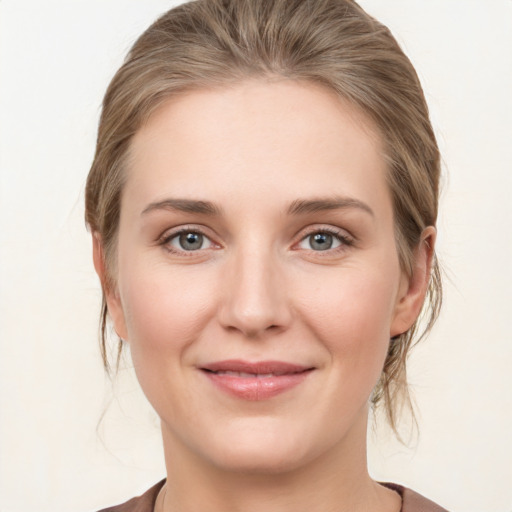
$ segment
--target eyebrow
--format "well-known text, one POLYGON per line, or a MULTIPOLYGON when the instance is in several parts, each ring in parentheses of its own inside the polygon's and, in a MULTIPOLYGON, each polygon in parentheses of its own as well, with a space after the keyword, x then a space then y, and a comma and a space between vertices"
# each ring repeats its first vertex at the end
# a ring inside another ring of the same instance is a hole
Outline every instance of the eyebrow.
MULTIPOLYGON (((287 209, 287 215, 300 215, 332 210, 357 208, 373 216, 375 216, 373 210, 365 203, 355 198, 343 197, 336 197, 332 198, 299 199, 292 202, 287 209)), ((142 215, 157 210, 164 210, 179 211, 187 213, 193 213, 211 216, 220 216, 222 212, 220 208, 210 201, 173 198, 169 198, 164 200, 151 203, 143 210, 142 215)))
POLYGON ((334 197, 329 198, 319 198, 304 200, 296 200, 292 202, 288 209, 288 215, 296 215, 312 213, 323 211, 343 209, 350 209, 354 208, 359 209, 369 214, 374 217, 375 215, 372 209, 365 203, 357 199, 348 197, 334 197))
POLYGON ((143 211, 142 214, 143 215, 156 210, 173 210, 188 213, 194 213, 212 216, 221 215, 221 210, 211 202, 202 200, 176 199, 170 198, 149 204, 143 211))

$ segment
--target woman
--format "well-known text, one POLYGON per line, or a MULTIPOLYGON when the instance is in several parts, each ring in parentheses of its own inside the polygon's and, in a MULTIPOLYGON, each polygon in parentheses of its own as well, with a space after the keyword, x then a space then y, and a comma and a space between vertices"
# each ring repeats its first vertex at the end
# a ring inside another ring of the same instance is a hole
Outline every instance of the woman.
POLYGON ((122 343, 128 343, 140 385, 161 419, 167 477, 141 497, 107 511, 267 510, 440 511, 440 507, 410 490, 371 480, 366 465, 366 434, 369 404, 382 404, 394 429, 401 404, 407 401, 404 361, 417 332, 416 321, 426 300, 429 329, 440 305, 440 278, 434 252, 439 173, 439 154, 420 84, 412 66, 387 29, 366 14, 356 3, 346 0, 199 0, 168 11, 139 38, 106 92, 95 155, 86 188, 86 219, 93 235, 95 266, 104 290, 102 355, 107 366, 105 334, 108 314, 122 343))

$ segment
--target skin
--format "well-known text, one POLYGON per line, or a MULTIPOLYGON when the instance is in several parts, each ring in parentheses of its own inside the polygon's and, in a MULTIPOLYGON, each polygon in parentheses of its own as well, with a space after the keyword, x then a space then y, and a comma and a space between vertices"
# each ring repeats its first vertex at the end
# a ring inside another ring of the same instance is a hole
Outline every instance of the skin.
MULTIPOLYGON (((381 140, 372 123, 359 111, 320 86, 283 80, 258 80, 220 89, 194 91, 172 99, 159 108, 134 137, 126 184, 123 192, 117 251, 115 286, 107 290, 107 302, 117 333, 130 344, 134 367, 144 392, 160 417, 169 480, 157 503, 156 510, 261 511, 399 511, 399 495, 373 481, 367 473, 366 436, 369 396, 381 373, 390 338, 411 326, 421 309, 428 281, 435 230, 427 227, 417 248, 414 274, 408 277, 401 271, 395 240, 393 215, 381 140), (252 401, 230 396, 212 384, 199 368, 208 362, 228 359, 285 361, 314 368, 301 384, 268 400, 252 401), (214 214, 170 208, 168 199, 209 201, 219 210, 214 214), (290 213, 290 205, 313 200, 344 201, 343 207, 290 213), (192 251, 175 233, 180 229, 203 233, 203 245, 192 251), (331 248, 320 250, 311 236, 324 233, 331 248)), ((102 283, 106 278, 100 237, 94 236, 94 259, 102 283)))

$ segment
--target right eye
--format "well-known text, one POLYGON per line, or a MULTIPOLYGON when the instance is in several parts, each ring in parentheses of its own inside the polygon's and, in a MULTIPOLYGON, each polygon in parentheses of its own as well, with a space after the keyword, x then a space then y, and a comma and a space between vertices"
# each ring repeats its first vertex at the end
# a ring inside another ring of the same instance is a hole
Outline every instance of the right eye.
POLYGON ((165 245, 170 251, 175 253, 186 252, 192 252, 211 248, 213 245, 212 241, 204 234, 196 230, 180 230, 182 231, 175 232, 164 238, 161 245, 165 245))
POLYGON ((313 233, 304 238, 299 245, 302 248, 308 249, 316 251, 325 251, 336 248, 342 245, 346 241, 341 236, 325 231, 318 231, 320 232, 313 233))

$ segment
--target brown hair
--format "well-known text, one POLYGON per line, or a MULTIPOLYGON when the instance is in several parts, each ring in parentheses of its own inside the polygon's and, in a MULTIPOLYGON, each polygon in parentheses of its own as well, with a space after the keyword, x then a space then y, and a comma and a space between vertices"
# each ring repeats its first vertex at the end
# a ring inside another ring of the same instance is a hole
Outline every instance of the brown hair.
MULTIPOLYGON (((389 170, 388 181, 393 200, 397 243, 401 266, 408 273, 412 271, 413 252, 425 227, 436 224, 440 167, 440 158, 425 99, 415 70, 387 28, 368 15, 356 2, 349 0, 196 0, 171 9, 146 30, 133 46, 125 61, 112 80, 105 95, 98 134, 96 152, 86 185, 86 221, 92 231, 101 238, 109 278, 103 287, 114 285, 116 244, 125 162, 132 137, 157 107, 172 95, 195 88, 221 86, 248 78, 275 76, 321 84, 353 103, 370 117, 379 129, 384 141, 389 170)), ((418 321, 407 331, 391 341, 382 374, 372 396, 374 406, 383 399, 389 423, 396 431, 397 405, 409 400, 406 382, 406 359, 415 338, 419 339, 430 329, 438 315, 441 302, 441 282, 439 268, 435 256, 424 311, 423 333, 418 332, 418 321)), ((107 310, 104 298, 101 319, 101 349, 105 368, 109 370, 107 351, 107 310)), ((119 342, 117 357, 118 367, 122 346, 119 342)))

